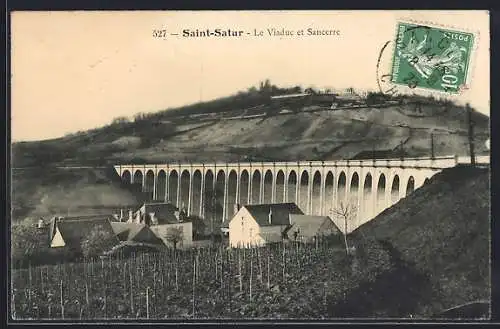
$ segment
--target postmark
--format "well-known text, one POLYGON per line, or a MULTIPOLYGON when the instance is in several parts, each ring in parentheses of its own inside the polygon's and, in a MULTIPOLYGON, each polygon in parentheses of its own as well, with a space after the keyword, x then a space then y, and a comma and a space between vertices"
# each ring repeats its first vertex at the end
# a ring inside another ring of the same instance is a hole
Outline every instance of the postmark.
POLYGON ((470 67, 472 55, 476 41, 476 36, 470 32, 418 24, 418 23, 400 21, 397 25, 397 31, 394 43, 394 50, 392 56, 392 69, 390 75, 390 83, 412 89, 418 88, 454 94, 458 94, 470 84, 470 67))

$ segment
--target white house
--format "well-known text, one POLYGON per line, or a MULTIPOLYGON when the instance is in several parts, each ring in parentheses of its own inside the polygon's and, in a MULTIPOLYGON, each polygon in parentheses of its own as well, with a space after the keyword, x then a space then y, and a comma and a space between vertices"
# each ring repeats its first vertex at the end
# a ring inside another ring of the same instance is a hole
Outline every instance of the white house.
POLYGON ((246 205, 240 208, 228 223, 229 239, 229 245, 234 248, 244 248, 262 246, 269 243, 280 242, 286 234, 286 230, 290 227, 290 214, 304 214, 295 203, 280 203, 278 204, 266 204, 246 205))

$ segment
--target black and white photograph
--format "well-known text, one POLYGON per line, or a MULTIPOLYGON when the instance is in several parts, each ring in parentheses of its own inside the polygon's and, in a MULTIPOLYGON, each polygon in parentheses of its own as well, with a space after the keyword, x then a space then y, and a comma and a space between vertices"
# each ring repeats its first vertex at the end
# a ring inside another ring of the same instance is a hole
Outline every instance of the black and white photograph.
POLYGON ((9 322, 49 323, 184 321, 324 321, 487 320, 491 319, 490 76, 490 19, 488 10, 400 10, 285 10, 273 11, 10 11, 10 201, 9 322))

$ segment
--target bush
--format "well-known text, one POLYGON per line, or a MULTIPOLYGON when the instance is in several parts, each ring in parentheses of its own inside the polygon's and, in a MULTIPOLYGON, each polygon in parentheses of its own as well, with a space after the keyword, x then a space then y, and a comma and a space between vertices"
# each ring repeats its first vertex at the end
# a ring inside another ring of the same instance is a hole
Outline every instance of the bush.
POLYGON ((96 227, 92 229, 87 239, 83 240, 81 244, 81 251, 84 257, 92 257, 97 256, 101 254, 105 251, 110 250, 114 245, 114 240, 110 237, 109 233, 104 231, 100 227, 96 227))

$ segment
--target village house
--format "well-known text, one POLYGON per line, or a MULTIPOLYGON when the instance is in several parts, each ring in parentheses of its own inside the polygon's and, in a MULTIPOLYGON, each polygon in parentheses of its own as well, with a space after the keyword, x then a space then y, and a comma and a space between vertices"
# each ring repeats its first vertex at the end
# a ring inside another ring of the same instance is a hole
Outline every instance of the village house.
POLYGON ((75 221, 79 221, 81 220, 86 221, 90 221, 89 226, 95 219, 96 223, 101 223, 99 222, 107 220, 106 216, 91 214, 93 215, 70 216, 54 216, 49 220, 43 224, 39 222, 37 226, 48 227, 49 237, 49 245, 51 245, 55 234, 57 225, 56 224, 62 221, 68 222, 75 221))
POLYGON ((188 248, 192 246, 193 242, 193 229, 192 222, 187 220, 187 216, 185 210, 180 210, 175 206, 170 203, 145 203, 133 214, 129 214, 129 218, 127 222, 146 224, 157 237, 163 241, 164 245, 170 247, 181 248, 188 248))
POLYGON ((229 246, 235 248, 242 248, 262 246, 266 244, 279 242, 286 238, 286 232, 290 225, 290 214, 304 214, 295 203, 278 203, 276 204, 264 204, 246 205, 240 208, 228 223, 226 228, 229 233, 229 246))
POLYGON ((296 214, 290 214, 290 222, 291 226, 287 231, 288 240, 306 243, 313 243, 325 237, 342 234, 341 232, 330 217, 326 216, 298 215, 296 214))
POLYGON ((83 253, 82 246, 83 243, 91 238, 93 233, 98 232, 100 241, 99 245, 104 249, 99 251, 104 253, 119 243, 119 241, 112 228, 111 223, 107 218, 99 217, 101 218, 65 218, 55 217, 51 222, 49 230, 50 248, 65 248, 79 254, 83 253))
POLYGON ((115 234, 118 238, 122 245, 144 245, 156 247, 160 247, 164 246, 163 241, 159 238, 156 235, 147 225, 143 224, 132 223, 122 222, 111 222, 111 226, 115 234))

